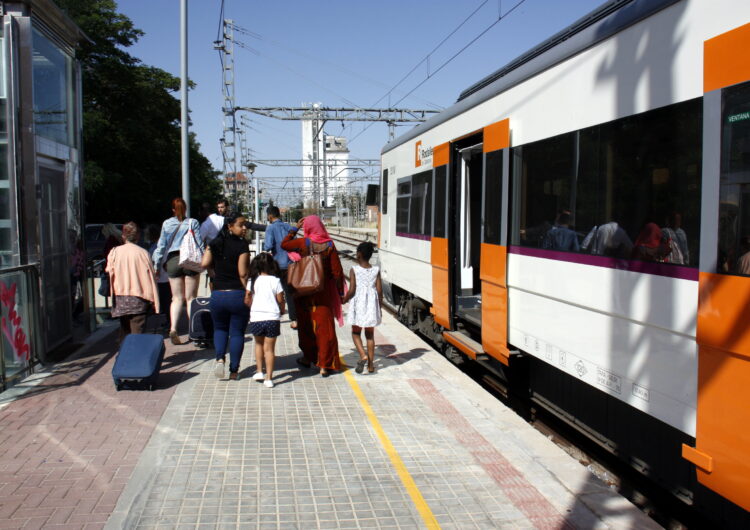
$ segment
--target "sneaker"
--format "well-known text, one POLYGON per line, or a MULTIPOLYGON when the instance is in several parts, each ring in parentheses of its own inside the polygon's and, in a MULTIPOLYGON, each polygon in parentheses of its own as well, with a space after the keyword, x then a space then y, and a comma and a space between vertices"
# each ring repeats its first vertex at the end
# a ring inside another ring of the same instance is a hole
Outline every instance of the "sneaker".
POLYGON ((274 386, 274 384, 272 380, 268 379, 263 382, 264 386, 268 388, 273 388, 274 386))
POLYGON ((221 361, 217 361, 216 364, 215 368, 214 373, 217 378, 222 379, 225 377, 225 362, 221 361))
POLYGON ((253 375, 252 379, 255 381, 261 382, 265 379, 265 375, 261 372, 257 372, 253 375))
POLYGON ((231 381, 235 381, 239 380, 239 376, 238 372, 231 372, 229 376, 229 380, 231 381))

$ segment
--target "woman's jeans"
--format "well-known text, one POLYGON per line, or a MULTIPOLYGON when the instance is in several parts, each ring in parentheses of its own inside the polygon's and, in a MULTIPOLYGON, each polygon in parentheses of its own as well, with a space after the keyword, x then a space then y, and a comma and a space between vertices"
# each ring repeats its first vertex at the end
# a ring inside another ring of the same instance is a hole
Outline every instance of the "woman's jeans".
POLYGON ((227 291, 213 291, 211 295, 210 308, 214 326, 214 344, 217 360, 224 360, 228 343, 230 358, 230 373, 237 372, 243 352, 245 333, 249 318, 250 310, 244 303, 245 290, 229 290, 227 291))

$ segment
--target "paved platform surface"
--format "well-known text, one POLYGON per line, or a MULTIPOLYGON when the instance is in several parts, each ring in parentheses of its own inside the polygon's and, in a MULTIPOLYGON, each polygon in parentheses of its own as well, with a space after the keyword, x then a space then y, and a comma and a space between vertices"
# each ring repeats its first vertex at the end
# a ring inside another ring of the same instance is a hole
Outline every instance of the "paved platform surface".
MULTIPOLYGON (((0 460, 0 528, 504 528, 654 528, 658 526, 389 316, 377 332, 376 373, 358 375, 351 370, 325 378, 296 366, 296 338, 286 324, 277 347, 276 387, 271 390, 251 380, 255 368, 251 342, 247 342, 239 382, 215 379, 212 351, 168 346, 163 387, 155 392, 115 391, 110 376, 114 347, 113 336, 97 343, 79 359, 59 366, 26 394, 0 406, 0 435, 6 449, 0 460)), ((347 327, 338 331, 342 358, 352 367, 357 360, 347 327)))

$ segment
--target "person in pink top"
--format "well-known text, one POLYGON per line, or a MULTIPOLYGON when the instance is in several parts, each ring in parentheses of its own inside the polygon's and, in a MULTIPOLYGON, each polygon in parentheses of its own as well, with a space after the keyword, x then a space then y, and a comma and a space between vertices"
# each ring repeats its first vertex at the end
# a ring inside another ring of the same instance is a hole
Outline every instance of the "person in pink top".
POLYGON ((123 226, 122 233, 123 245, 113 248, 109 254, 106 271, 110 276, 110 292, 113 301, 112 318, 120 318, 120 342, 129 333, 142 333, 145 326, 146 317, 149 312, 153 311, 158 313, 160 308, 157 285, 150 257, 146 250, 137 245, 139 234, 138 226, 132 221, 123 226))

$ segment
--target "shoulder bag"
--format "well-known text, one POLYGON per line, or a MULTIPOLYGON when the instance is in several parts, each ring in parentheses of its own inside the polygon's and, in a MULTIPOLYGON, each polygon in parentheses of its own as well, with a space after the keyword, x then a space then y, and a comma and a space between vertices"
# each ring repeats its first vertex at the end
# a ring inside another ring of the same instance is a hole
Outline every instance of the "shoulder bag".
POLYGON ((202 262, 203 252, 198 244, 196 236, 193 229, 189 228, 180 245, 179 266, 185 269, 196 272, 203 272, 202 262))
POLYGON ((323 260, 322 252, 315 252, 312 248, 309 240, 306 239, 308 253, 296 262, 292 262, 288 268, 288 275, 287 279, 288 283, 296 292, 297 296, 308 296, 314 294, 323 290, 325 283, 323 260))

